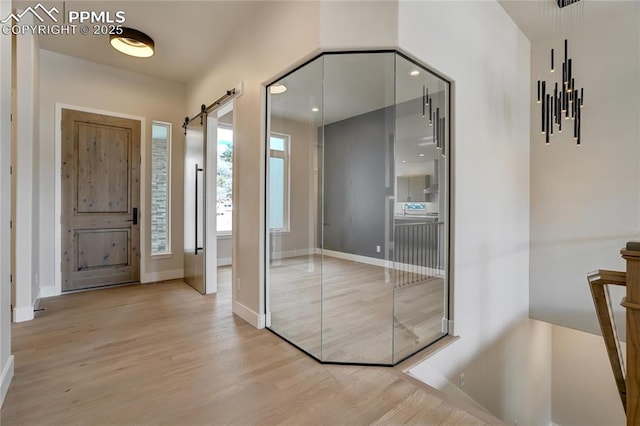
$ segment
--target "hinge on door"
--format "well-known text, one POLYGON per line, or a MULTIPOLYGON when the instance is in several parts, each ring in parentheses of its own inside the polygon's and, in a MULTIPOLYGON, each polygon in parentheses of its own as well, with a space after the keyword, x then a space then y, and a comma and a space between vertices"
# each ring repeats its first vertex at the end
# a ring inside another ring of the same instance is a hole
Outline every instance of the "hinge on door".
POLYGON ((10 220, 10 229, 12 229, 12 220, 10 220))
POLYGON ((10 175, 12 175, 12 166, 10 166, 9 171, 10 171, 10 175))
POLYGON ((10 283, 14 282, 13 281, 12 278, 12 274, 10 274, 10 283))

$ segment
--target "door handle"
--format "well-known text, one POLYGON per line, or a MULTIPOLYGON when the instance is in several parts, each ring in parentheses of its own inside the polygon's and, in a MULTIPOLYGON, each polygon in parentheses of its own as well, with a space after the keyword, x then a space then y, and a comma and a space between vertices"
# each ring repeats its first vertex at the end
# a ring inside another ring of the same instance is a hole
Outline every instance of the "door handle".
POLYGON ((204 169, 199 167, 197 163, 195 165, 195 255, 198 255, 198 252, 204 249, 198 245, 198 173, 204 171, 204 169))
POLYGON ((133 225, 137 225, 138 223, 138 208, 135 208, 135 206, 132 210, 132 219, 127 221, 128 222, 132 222, 133 225))

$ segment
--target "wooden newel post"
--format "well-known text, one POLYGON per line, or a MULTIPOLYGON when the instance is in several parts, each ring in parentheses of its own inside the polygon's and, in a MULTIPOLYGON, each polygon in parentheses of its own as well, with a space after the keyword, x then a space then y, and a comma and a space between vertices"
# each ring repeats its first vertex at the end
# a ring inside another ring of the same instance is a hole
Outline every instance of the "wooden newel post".
POLYGON ((640 242, 628 242, 626 248, 621 251, 622 257, 626 260, 627 292, 622 304, 626 308, 627 328, 626 336, 627 338, 627 372, 626 377, 627 425, 640 426, 640 242))

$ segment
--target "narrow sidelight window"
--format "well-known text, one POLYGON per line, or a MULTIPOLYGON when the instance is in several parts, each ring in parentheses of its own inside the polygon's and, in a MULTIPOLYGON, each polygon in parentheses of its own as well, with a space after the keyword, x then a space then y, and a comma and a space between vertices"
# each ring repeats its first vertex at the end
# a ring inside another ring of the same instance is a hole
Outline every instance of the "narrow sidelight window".
POLYGON ((171 254, 170 228, 170 182, 171 140, 171 123, 155 122, 152 123, 152 150, 151 173, 151 255, 171 254))

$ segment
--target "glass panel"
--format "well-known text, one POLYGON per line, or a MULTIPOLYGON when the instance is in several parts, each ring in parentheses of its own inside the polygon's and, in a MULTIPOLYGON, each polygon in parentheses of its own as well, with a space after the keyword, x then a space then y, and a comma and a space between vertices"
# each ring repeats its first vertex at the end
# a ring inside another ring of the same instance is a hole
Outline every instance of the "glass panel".
POLYGON ((285 163, 284 159, 271 157, 269 163, 269 195, 270 199, 269 206, 269 225, 270 229, 284 229, 285 225, 284 209, 285 191, 285 163))
POLYGON ((281 137, 272 135, 271 137, 270 135, 270 149, 272 150, 285 151, 285 144, 286 138, 281 137))
POLYGON ((169 199, 170 177, 169 169, 170 153, 170 141, 171 125, 167 123, 152 122, 152 151, 151 174, 151 254, 162 254, 171 252, 170 241, 170 228, 169 223, 170 218, 169 199))
POLYGON ((394 110, 394 53, 360 53, 356 54, 325 54, 324 85, 324 123, 323 259, 323 361, 391 364, 392 360, 393 316, 393 252, 392 248, 394 167, 393 160, 394 110))
POLYGON ((230 233, 232 230, 232 211, 233 207, 232 203, 233 161, 233 129, 228 125, 220 124, 217 130, 217 219, 216 221, 218 233, 230 233))
POLYGON ((448 159, 443 155, 449 150, 449 91, 449 84, 421 67, 397 54, 396 61, 396 128, 395 161, 396 179, 394 216, 395 268, 394 303, 394 363, 415 352, 445 334, 442 330, 442 319, 447 317, 447 248, 446 243, 448 210, 448 159))
POLYGON ((269 328, 317 358, 321 358, 321 273, 322 269, 318 231, 319 227, 320 185, 318 172, 322 153, 322 102, 323 58, 318 58, 276 83, 286 86, 286 91, 278 93, 268 89, 268 129, 269 141, 266 153, 268 160, 266 181, 267 225, 267 309, 270 315, 269 328))

